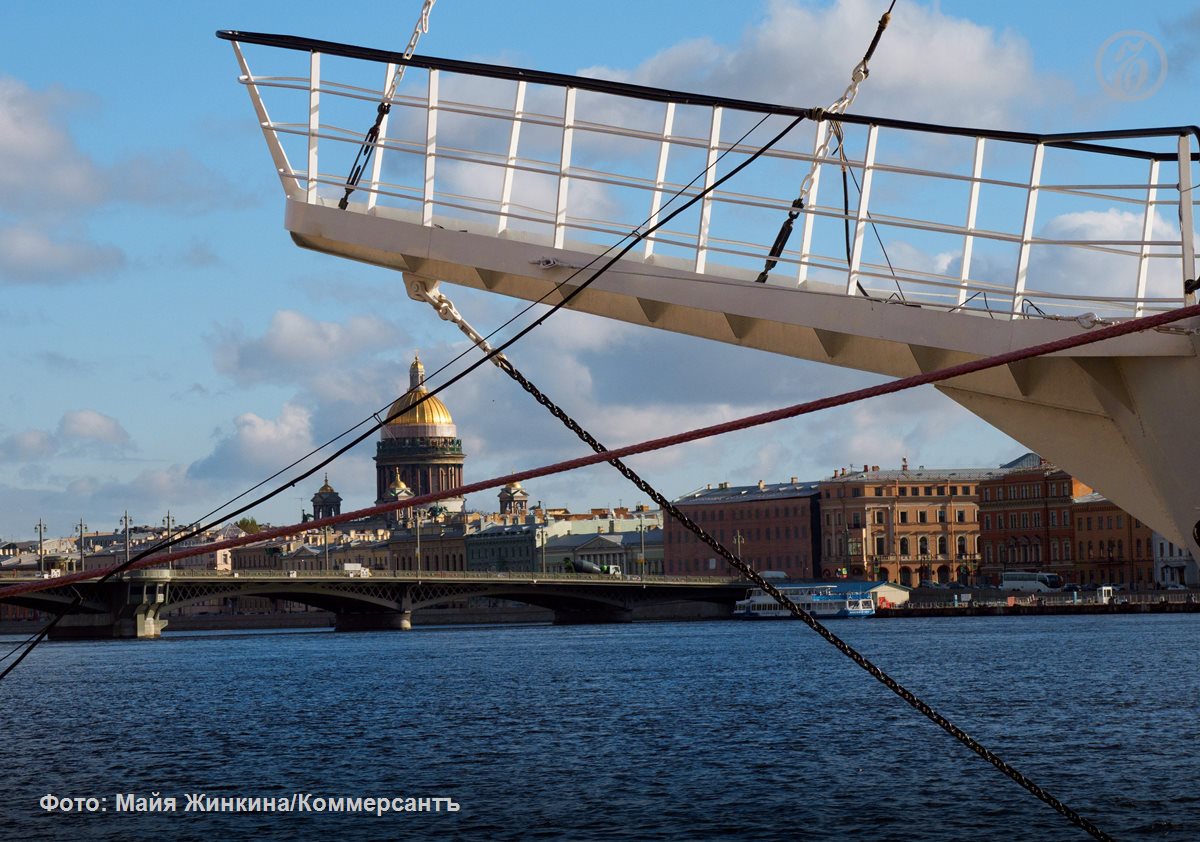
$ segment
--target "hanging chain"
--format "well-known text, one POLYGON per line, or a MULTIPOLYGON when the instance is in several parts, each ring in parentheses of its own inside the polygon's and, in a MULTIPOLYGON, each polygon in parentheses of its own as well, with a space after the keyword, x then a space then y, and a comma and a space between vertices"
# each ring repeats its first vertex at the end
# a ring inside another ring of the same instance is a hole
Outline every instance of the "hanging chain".
POLYGON ((801 184, 798 196, 793 202, 772 246, 763 269, 757 277, 756 282, 763 283, 767 281, 769 272, 774 269, 789 239, 795 222, 808 203, 808 199, 821 162, 827 157, 832 139, 836 134, 841 144, 841 126, 835 118, 844 114, 856 98, 861 85, 869 75, 869 63, 890 21, 891 12, 895 4, 895 0, 880 18, 874 37, 862 59, 853 69, 850 81, 840 97, 825 109, 816 109, 813 119, 819 122, 824 119, 829 119, 833 130, 826 132, 813 157, 812 163, 801 184))
MULTIPOLYGON (((836 635, 728 549, 617 457, 608 461, 620 473, 646 494, 663 510, 720 556, 744 578, 750 581, 908 704, 1001 772, 1096 839, 1113 840, 1110 836, 1039 786, 937 711, 836 635)), ((502 354, 496 354, 490 360, 594 451, 598 453, 607 452, 607 448, 532 383, 502 354)), ((438 312, 439 317, 454 324, 486 353, 491 353, 491 346, 462 316, 450 300, 437 289, 437 283, 417 278, 406 279, 410 297, 427 302, 438 312)))
POLYGON ((423 0, 423 4, 413 31, 403 55, 404 61, 398 64, 386 88, 377 109, 376 117, 373 125, 367 132, 361 145, 346 181, 345 193, 339 201, 339 209, 345 210, 348 206, 350 196, 357 187, 374 153, 379 137, 383 120, 390 111, 391 103, 397 89, 402 80, 407 66, 406 62, 411 59, 422 34, 427 34, 429 30, 429 17, 436 0, 423 0))

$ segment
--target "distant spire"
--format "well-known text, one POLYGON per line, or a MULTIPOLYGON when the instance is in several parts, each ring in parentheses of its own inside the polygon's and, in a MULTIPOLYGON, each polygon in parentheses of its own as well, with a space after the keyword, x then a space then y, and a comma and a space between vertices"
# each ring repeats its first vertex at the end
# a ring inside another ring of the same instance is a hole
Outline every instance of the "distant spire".
POLYGON ((410 389, 416 389, 424 385, 425 380, 424 375, 425 371, 424 367, 419 358, 419 353, 414 355, 414 361, 410 367, 410 389))

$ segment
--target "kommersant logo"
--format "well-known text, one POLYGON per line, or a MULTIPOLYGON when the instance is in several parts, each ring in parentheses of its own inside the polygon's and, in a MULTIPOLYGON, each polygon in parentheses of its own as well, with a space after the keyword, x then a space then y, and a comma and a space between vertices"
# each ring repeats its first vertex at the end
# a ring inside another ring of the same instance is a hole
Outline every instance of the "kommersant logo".
POLYGON ((1108 38, 1097 52, 1095 63, 1096 76, 1101 86, 1107 94, 1117 99, 1128 101, 1144 100, 1154 95, 1162 85, 1167 75, 1167 57, 1162 47, 1154 37, 1143 31, 1127 30, 1116 33, 1108 38))

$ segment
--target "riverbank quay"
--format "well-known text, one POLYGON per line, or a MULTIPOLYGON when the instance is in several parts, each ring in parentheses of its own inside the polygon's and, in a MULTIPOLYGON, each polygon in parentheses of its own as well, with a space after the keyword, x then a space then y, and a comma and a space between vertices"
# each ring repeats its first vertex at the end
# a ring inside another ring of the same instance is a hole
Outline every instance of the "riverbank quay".
POLYGON ((1089 592, 1086 596, 1065 594, 1006 596, 996 592, 984 595, 970 593, 932 596, 916 593, 906 604, 876 609, 873 619, 956 616, 1112 615, 1182 613, 1200 613, 1200 600, 1192 593, 1176 593, 1154 592, 1121 594, 1105 602, 1089 592))

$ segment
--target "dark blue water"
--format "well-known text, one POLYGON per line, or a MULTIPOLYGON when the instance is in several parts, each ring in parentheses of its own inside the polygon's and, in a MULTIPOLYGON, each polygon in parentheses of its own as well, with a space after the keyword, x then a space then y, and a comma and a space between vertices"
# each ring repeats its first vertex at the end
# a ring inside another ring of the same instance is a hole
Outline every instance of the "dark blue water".
MULTIPOLYGON (((166 839, 700 839, 1084 839, 1086 835, 939 730, 800 624, 783 621, 432 630, 342 635, 328 632, 176 635, 161 641, 45 644, 0 686, 3 734, 0 743, 0 834, 4 839, 91 840, 158 835, 166 839), (182 813, 188 792, 230 796, 277 795, 451 797, 461 812, 360 815, 182 813), (37 803, 43 794, 108 797, 108 813, 90 815, 43 814, 37 803), (112 812, 116 793, 174 795, 180 812, 154 815, 112 812)), ((1056 796, 1118 838, 1200 839, 1200 760, 1195 749, 1200 696, 1200 614, 1138 617, 1028 617, 843 621, 831 627, 934 706, 1056 796)))

